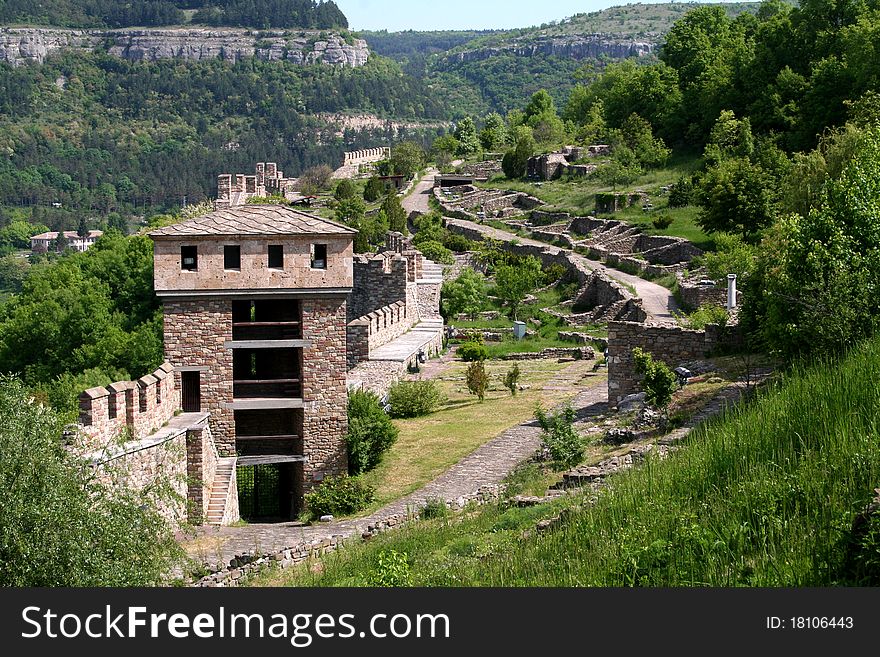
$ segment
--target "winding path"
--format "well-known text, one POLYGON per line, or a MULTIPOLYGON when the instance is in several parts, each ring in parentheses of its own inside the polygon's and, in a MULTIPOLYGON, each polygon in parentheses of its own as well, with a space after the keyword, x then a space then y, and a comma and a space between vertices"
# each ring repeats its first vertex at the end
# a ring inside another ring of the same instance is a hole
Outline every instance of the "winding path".
POLYGON ((434 168, 429 168, 409 195, 402 199, 402 204, 408 215, 415 211, 426 215, 430 210, 429 200, 431 196, 434 184, 434 176, 439 172, 434 168))
POLYGON ((603 271, 611 278, 635 288, 637 296, 642 299, 644 309, 652 322, 667 324, 676 322, 672 312, 679 309, 674 297, 668 289, 645 279, 608 267, 599 261, 589 259, 568 249, 560 248, 538 240, 521 237, 507 231, 461 219, 448 219, 448 223, 479 231, 491 238, 507 242, 515 240, 519 243, 549 250, 552 254, 567 252, 581 261, 588 269, 603 271))

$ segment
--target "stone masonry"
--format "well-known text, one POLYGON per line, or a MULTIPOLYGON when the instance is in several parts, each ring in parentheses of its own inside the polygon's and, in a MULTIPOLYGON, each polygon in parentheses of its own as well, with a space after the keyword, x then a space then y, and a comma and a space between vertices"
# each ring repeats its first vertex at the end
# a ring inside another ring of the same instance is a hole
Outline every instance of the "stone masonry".
POLYGON ((305 492, 328 475, 339 475, 347 472, 347 455, 345 437, 347 431, 346 300, 340 299, 311 299, 303 301, 303 338, 311 342, 311 347, 304 350, 303 367, 303 400, 305 408, 302 432, 305 458, 303 485, 305 492))

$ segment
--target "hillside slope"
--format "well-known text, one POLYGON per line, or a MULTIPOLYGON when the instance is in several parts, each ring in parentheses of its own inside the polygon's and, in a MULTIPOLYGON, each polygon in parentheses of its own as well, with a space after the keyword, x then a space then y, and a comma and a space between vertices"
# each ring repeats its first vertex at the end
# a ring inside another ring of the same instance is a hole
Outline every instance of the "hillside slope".
POLYGON ((880 584, 880 515, 862 516, 880 484, 880 431, 875 410, 880 406, 880 340, 873 340, 841 360, 793 370, 751 404, 740 406, 690 434, 684 447, 663 460, 649 459, 644 465, 612 476, 607 489, 528 509, 491 507, 456 519, 422 522, 330 557, 321 570, 301 571, 272 580, 297 585, 365 585, 380 572, 380 555, 392 549, 404 555, 410 567, 409 583, 416 586, 716 586, 803 587, 880 584), (550 531, 534 532, 537 521, 560 516, 561 506, 569 509, 550 531))

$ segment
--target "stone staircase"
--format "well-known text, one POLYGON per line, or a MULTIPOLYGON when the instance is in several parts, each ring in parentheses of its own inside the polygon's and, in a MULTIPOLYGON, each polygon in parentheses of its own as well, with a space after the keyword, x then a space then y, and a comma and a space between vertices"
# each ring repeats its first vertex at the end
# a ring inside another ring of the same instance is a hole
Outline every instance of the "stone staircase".
POLYGON ((417 283, 443 283, 443 266, 437 263, 427 259, 424 259, 422 269, 422 277, 417 283))
POLYGON ((226 458, 219 458, 209 502, 209 507, 206 520, 206 525, 217 526, 222 525, 226 509, 226 505, 233 474, 236 466, 237 457, 230 457, 226 458))

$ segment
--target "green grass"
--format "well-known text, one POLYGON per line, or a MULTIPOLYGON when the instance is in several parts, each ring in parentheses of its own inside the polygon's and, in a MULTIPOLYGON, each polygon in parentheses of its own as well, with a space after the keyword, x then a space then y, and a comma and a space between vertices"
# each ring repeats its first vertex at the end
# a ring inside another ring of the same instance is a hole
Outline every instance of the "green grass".
POLYGON ((379 552, 392 548, 407 555, 414 586, 787 586, 877 585, 880 581, 880 546, 876 516, 860 548, 853 550, 852 521, 862 512, 880 483, 880 340, 874 340, 848 356, 811 367, 795 367, 750 404, 736 408, 692 433, 684 448, 662 461, 651 459, 641 467, 613 476, 610 487, 592 505, 576 497, 525 510, 494 507, 448 519, 415 524, 326 558, 320 574, 297 568, 267 577, 272 583, 328 586, 365 584, 377 565, 379 552), (556 515, 563 505, 573 509, 555 530, 539 535, 528 531, 538 519, 556 515))
POLYGON ((503 376, 513 364, 504 362, 487 362, 492 386, 482 404, 468 392, 464 381, 465 363, 456 361, 437 381, 448 400, 439 410, 426 417, 393 421, 400 431, 398 439, 376 469, 362 476, 363 481, 376 487, 376 501, 367 512, 417 490, 481 445, 511 427, 532 417, 536 403, 551 406, 573 396, 576 391, 543 391, 543 385, 567 366, 553 361, 533 361, 520 364, 521 374, 520 383, 532 386, 513 397, 503 386, 503 376))

